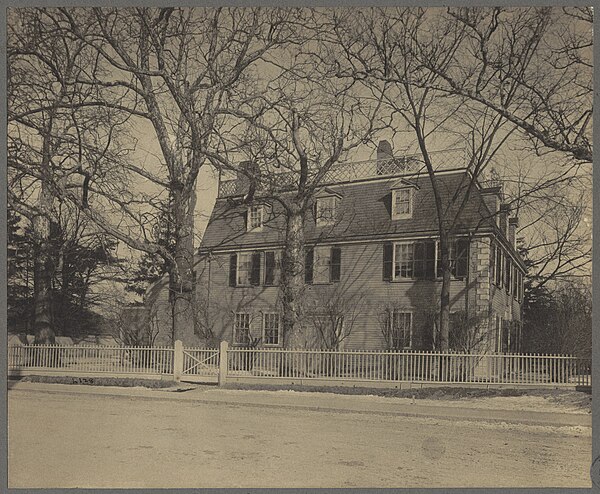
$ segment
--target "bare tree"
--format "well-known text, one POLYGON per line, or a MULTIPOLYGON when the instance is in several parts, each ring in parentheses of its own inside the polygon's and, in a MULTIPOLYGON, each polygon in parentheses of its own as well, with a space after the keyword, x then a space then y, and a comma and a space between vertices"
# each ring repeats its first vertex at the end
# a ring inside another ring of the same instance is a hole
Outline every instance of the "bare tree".
MULTIPOLYGON (((158 142, 161 154, 154 168, 127 161, 123 168, 153 186, 155 199, 167 196, 174 243, 173 251, 152 241, 145 234, 149 216, 157 216, 152 211, 153 198, 144 197, 140 201, 129 191, 90 191, 102 195, 104 208, 93 207, 84 197, 74 194, 60 182, 52 183, 52 194, 73 203, 102 228, 133 248, 162 256, 167 263, 174 338, 181 338, 191 330, 193 298, 193 221, 198 173, 205 160, 204 151, 214 147, 219 129, 224 125, 223 108, 237 107, 250 80, 251 67, 273 47, 286 41, 293 11, 272 9, 152 9, 148 8, 112 9, 63 9, 50 9, 53 21, 61 30, 61 36, 94 53, 94 67, 90 71, 82 67, 72 78, 79 88, 89 88, 96 98, 85 105, 113 110, 129 119, 134 130, 151 128, 158 142), (114 211, 119 212, 120 220, 115 221, 114 211)), ((105 135, 97 147, 106 143, 105 135)))
POLYGON ((319 291, 311 297, 306 297, 304 311, 305 317, 303 324, 312 326, 316 333, 316 345, 327 350, 340 350, 343 343, 352 333, 358 318, 361 314, 365 307, 364 292, 352 286, 336 285, 319 291))
POLYGON ((87 205, 90 180, 94 178, 100 188, 108 186, 119 172, 103 165, 103 160, 112 161, 119 153, 114 146, 119 144, 113 133, 123 122, 105 108, 95 108, 92 112, 88 106, 96 97, 96 92, 77 83, 78 78, 87 70, 94 71, 97 64, 92 53, 81 40, 68 36, 53 12, 43 9, 29 10, 11 10, 8 37, 8 123, 9 207, 23 215, 31 222, 34 241, 34 294, 35 316, 34 327, 37 343, 46 343, 54 340, 50 309, 52 281, 57 265, 51 251, 50 230, 52 222, 59 224, 61 220, 55 185, 70 190, 78 189, 79 201, 87 205), (96 143, 101 135, 104 141, 101 147, 96 143))
POLYGON ((453 66, 455 53, 461 48, 464 32, 455 24, 427 10, 418 8, 399 8, 395 9, 373 9, 359 12, 352 24, 339 23, 335 35, 344 53, 343 61, 338 63, 337 75, 342 78, 362 81, 370 87, 375 94, 381 95, 388 110, 395 118, 394 123, 398 129, 406 128, 413 136, 418 153, 418 159, 427 173, 432 186, 438 225, 440 271, 442 277, 439 322, 440 334, 439 345, 442 350, 448 349, 448 341, 451 273, 450 244, 460 230, 463 211, 472 196, 476 183, 517 126, 486 109, 475 109, 464 96, 448 98, 444 92, 437 89, 439 75, 425 67, 421 59, 426 57, 439 66, 449 70, 453 66), (441 136, 450 137, 466 151, 465 164, 469 173, 454 190, 448 190, 435 173, 444 164, 439 161, 445 156, 432 152, 441 136))
POLYGON ((461 33, 460 47, 453 53, 454 63, 449 65, 441 63, 436 57, 428 57, 427 48, 419 58, 420 62, 438 77, 434 82, 435 87, 448 93, 463 96, 495 112, 514 124, 530 139, 537 152, 544 152, 544 148, 559 151, 586 162, 592 162, 592 37, 593 14, 591 7, 575 7, 553 8, 548 7, 510 8, 448 8, 446 15, 461 33))
POLYGON ((256 192, 262 202, 270 202, 279 206, 285 219, 285 228, 281 280, 284 337, 287 345, 298 346, 302 311, 302 300, 305 282, 305 223, 315 205, 315 196, 322 186, 335 176, 337 164, 343 160, 359 145, 367 142, 378 129, 386 126, 380 113, 381 99, 363 97, 368 88, 353 81, 344 82, 337 78, 331 65, 321 63, 325 52, 335 47, 326 40, 326 34, 332 25, 332 18, 323 12, 306 8, 302 15, 302 29, 297 32, 297 42, 286 45, 284 50, 274 51, 265 60, 264 69, 270 76, 264 84, 257 87, 258 97, 235 109, 230 109, 229 114, 238 120, 220 153, 216 152, 212 157, 218 165, 247 174, 250 184, 243 201, 250 204, 256 192), (245 168, 237 167, 233 160, 237 155, 253 165, 245 168))

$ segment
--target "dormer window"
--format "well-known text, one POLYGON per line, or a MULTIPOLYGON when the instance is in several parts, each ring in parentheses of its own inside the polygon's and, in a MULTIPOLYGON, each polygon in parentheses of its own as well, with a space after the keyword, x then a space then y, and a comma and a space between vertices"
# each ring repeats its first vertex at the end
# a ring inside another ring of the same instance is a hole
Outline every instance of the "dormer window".
POLYGON ((247 215, 247 231, 261 231, 263 226, 264 218, 264 205, 253 205, 248 208, 247 215))
POLYGON ((335 222, 336 212, 337 199, 334 195, 329 197, 326 197, 317 199, 316 208, 316 220, 317 226, 333 224, 335 222))
POLYGON ((341 198, 340 194, 330 189, 326 188, 316 195, 315 208, 314 214, 315 212, 316 225, 319 226, 331 225, 335 223, 337 214, 338 203, 341 198))
POLYGON ((404 219, 412 217, 413 203, 412 197, 413 197, 413 188, 402 188, 400 189, 396 189, 392 191, 392 219, 404 219))
POLYGON ((412 218, 413 210, 413 205, 414 191, 419 186, 405 179, 400 179, 392 185, 391 220, 395 220, 412 218))

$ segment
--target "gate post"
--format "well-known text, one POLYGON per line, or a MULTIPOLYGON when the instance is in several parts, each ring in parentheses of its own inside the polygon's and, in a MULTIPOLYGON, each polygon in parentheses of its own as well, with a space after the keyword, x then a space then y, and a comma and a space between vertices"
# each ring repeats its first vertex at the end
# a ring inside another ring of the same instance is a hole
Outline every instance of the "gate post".
POLYGON ((228 360, 227 349, 228 351, 228 342, 223 340, 220 344, 219 353, 219 364, 218 385, 221 386, 225 384, 227 380, 228 360))
POLYGON ((174 354, 173 367, 174 379, 176 382, 180 382, 183 371, 183 362, 184 358, 183 349, 183 345, 181 340, 176 340, 174 346, 174 354))

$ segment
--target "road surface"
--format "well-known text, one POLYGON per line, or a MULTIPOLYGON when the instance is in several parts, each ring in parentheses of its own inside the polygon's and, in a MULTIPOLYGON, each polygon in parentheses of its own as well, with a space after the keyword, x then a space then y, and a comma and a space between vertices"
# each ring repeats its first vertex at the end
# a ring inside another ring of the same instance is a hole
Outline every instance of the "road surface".
POLYGON ((9 487, 153 488, 170 487, 569 487, 590 487, 591 429, 586 427, 557 427, 468 421, 362 413, 345 413, 284 408, 145 399, 133 396, 48 394, 39 392, 11 391, 9 395, 9 487))

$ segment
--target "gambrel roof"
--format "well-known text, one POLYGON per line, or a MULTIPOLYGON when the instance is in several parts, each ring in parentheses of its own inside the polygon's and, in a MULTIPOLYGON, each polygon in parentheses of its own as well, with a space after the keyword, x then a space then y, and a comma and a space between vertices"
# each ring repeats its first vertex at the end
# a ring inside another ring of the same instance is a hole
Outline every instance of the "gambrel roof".
MULTIPOLYGON (((327 196, 332 192, 340 198, 337 208, 338 220, 330 227, 317 227, 313 217, 308 212, 305 228, 306 243, 314 242, 326 236, 329 241, 374 241, 412 235, 437 235, 438 222, 431 182, 426 173, 404 177, 379 178, 323 187, 327 196), (393 221, 391 215, 392 189, 405 186, 415 187, 412 218, 393 221)), ((216 203, 202 241, 200 251, 213 251, 281 245, 285 234, 285 219, 282 207, 276 200, 261 232, 246 232, 245 217, 248 206, 221 197, 216 203)), ((455 233, 477 232, 481 233, 488 232, 500 235, 495 219, 490 213, 480 193, 480 188, 477 184, 472 188, 464 209, 456 224, 455 233)), ((448 214, 453 215, 457 210, 459 201, 449 204, 457 191, 465 191, 472 178, 465 169, 440 172, 437 177, 442 201, 448 206, 448 214)))

